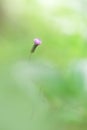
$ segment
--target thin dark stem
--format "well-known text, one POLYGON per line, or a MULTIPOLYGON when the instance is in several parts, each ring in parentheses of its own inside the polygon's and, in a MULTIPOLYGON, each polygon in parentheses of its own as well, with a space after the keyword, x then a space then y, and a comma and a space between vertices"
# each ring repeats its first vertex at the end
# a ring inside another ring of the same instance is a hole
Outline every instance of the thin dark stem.
POLYGON ((38 45, 36 45, 34 44, 31 50, 31 53, 34 53, 35 50, 38 45))

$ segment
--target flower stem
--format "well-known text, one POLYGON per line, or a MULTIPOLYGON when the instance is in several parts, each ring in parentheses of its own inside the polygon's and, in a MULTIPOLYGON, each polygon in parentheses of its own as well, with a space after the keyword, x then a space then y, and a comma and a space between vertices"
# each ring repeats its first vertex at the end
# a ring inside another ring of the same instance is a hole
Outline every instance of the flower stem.
POLYGON ((35 50, 38 45, 34 44, 31 50, 31 53, 34 53, 35 50))

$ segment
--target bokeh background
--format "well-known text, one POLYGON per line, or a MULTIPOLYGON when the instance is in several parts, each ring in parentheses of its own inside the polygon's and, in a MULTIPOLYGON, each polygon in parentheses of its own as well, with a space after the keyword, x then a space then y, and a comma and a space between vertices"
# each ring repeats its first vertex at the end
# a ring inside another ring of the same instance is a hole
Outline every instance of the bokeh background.
POLYGON ((87 130, 87 58, 86 60, 87 54, 87 1, 85 0, 0 0, 0 130, 74 130, 87 130), (33 45, 33 39, 39 37, 42 41, 42 45, 39 46, 34 54, 30 55, 30 51, 33 45))

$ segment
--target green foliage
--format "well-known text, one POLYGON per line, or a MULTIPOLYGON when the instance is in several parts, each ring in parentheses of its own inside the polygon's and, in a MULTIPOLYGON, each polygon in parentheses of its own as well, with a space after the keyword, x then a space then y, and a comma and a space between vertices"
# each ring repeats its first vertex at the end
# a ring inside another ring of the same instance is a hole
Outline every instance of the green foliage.
MULTIPOLYGON (((53 4, 47 3, 40 4, 39 1, 28 1, 26 0, 21 8, 16 2, 13 9, 11 2, 11 7, 9 7, 11 1, 7 1, 9 11, 5 12, 5 21, 0 24, 0 86, 0 130, 59 130, 74 130, 86 130, 87 128, 87 84, 86 80, 87 72, 87 63, 83 61, 83 57, 86 60, 87 53, 86 48, 87 48, 86 41, 86 28, 87 20, 86 16, 82 15, 81 8, 77 9, 71 6, 67 6, 71 0, 62 2, 63 5, 59 7, 59 5, 56 0, 54 0, 53 4), (43 40, 43 44, 37 48, 36 52, 30 57, 30 50, 32 46, 33 42, 33 38, 35 38, 38 37, 43 40), (71 61, 75 60, 74 65, 71 61), (80 63, 80 59, 82 59, 80 63)), ((5 8, 6 4, 4 0, 3 1, 3 7, 5 8)))

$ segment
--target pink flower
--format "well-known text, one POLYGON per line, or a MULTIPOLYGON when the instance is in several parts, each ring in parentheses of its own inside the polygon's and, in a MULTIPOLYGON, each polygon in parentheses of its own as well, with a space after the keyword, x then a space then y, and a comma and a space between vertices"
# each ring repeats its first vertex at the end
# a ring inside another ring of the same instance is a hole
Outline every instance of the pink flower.
POLYGON ((42 42, 40 39, 36 38, 34 40, 34 44, 36 45, 40 45, 42 42))
POLYGON ((34 52, 38 45, 39 45, 43 42, 39 39, 37 38, 34 39, 34 44, 31 50, 31 53, 35 53, 34 52))

